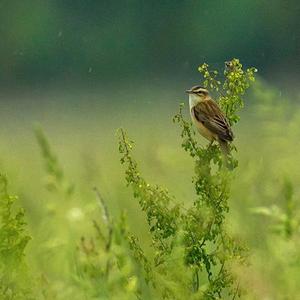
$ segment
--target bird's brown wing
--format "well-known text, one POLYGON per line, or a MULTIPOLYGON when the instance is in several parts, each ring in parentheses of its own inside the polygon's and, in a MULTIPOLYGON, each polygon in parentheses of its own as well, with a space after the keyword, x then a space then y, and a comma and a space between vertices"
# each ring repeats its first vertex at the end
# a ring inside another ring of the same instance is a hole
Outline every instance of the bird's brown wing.
POLYGON ((200 122, 209 130, 218 136, 219 139, 223 141, 232 141, 234 137, 229 124, 226 119, 222 112, 216 103, 212 100, 207 100, 197 104, 193 109, 194 115, 196 119, 200 122))

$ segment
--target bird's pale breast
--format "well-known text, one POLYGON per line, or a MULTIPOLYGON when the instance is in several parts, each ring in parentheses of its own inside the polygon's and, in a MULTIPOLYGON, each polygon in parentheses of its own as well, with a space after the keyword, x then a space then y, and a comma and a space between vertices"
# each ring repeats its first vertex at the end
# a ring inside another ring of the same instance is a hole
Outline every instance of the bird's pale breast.
POLYGON ((204 137, 210 141, 216 140, 217 139, 217 135, 213 133, 209 130, 200 122, 196 119, 194 115, 193 110, 190 110, 192 119, 200 134, 204 137))

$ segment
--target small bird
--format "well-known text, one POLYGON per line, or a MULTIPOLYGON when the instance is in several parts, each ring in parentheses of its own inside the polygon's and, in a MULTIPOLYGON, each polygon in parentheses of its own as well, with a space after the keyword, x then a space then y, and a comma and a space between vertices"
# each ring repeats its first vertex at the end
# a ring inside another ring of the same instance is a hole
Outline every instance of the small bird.
POLYGON ((198 130, 200 134, 211 142, 218 141, 221 149, 226 158, 229 152, 229 147, 228 142, 232 142, 234 137, 232 131, 228 122, 226 118, 216 102, 210 97, 208 90, 200 86, 195 86, 190 89, 186 91, 189 95, 189 101, 190 111, 191 117, 198 130))

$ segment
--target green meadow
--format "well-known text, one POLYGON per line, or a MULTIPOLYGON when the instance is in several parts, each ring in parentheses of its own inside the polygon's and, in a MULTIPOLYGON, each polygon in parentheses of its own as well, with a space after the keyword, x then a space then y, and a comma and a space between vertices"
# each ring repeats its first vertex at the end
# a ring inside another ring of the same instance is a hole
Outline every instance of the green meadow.
MULTIPOLYGON (((127 227, 138 237, 146 255, 151 254, 151 239, 145 215, 124 179, 125 168, 120 163, 121 156, 118 150, 117 128, 123 127, 135 144, 133 155, 138 163, 139 170, 147 182, 165 187, 181 202, 189 206, 196 198, 192 181, 194 165, 192 160, 181 147, 180 129, 172 121, 172 117, 177 113, 180 103, 185 101, 184 114, 188 120, 187 95, 172 93, 172 86, 148 89, 140 84, 138 89, 129 89, 124 93, 104 93, 100 88, 94 91, 58 90, 43 94, 24 93, 21 97, 26 100, 19 103, 16 95, 6 95, 7 100, 0 111, 2 123, 0 153, 1 173, 7 175, 9 195, 19 195, 13 206, 14 211, 20 208, 25 208, 26 233, 31 239, 25 249, 24 263, 26 271, 21 270, 21 285, 30 290, 29 294, 12 298, 3 292, 3 299, 134 299, 139 296, 134 292, 138 284, 148 299, 159 299, 149 291, 140 271, 132 272, 132 261, 118 272, 112 271, 108 280, 102 278, 95 270, 103 268, 110 253, 103 250, 98 257, 86 261, 81 247, 91 247, 91 238, 95 238, 95 220, 103 230, 106 226, 103 217, 103 208, 99 203, 94 188, 99 190, 108 209, 110 218, 117 220, 124 211, 127 216, 127 227), (42 152, 35 133, 42 130, 47 138, 54 160, 49 162, 46 154, 42 152), (51 164, 57 166, 58 177, 51 170, 51 164), (122 291, 124 276, 129 280, 122 291), (92 272, 87 266, 92 266, 96 269, 92 272)), ((299 96, 283 94, 280 90, 259 78, 246 94, 239 124, 233 128, 237 150, 235 154, 239 162, 238 168, 233 171, 229 203, 230 211, 226 218, 226 227, 247 249, 246 264, 232 266, 242 292, 241 299, 296 299, 300 296, 297 279, 300 275, 299 236, 299 225, 300 211, 297 203, 299 198, 299 155, 300 117, 299 96)), ((129 250, 118 244, 111 251, 127 258, 129 250)), ((202 137, 196 136, 202 146, 208 144, 202 137)), ((16 287, 13 283, 9 288, 13 291, 16 287)))
POLYGON ((299 283, 300 273, 300 158, 300 99, 299 86, 300 4, 299 0, 189 1, 140 1, 0 0, 0 300, 295 300, 300 299, 299 283), (225 122, 220 111, 212 118, 213 102, 197 103, 197 113, 217 131, 223 148, 215 141, 211 144, 200 135, 191 121, 187 91, 196 85, 206 88, 199 97, 210 94, 226 117, 225 122), (226 139, 231 140, 229 124, 235 137, 224 154, 226 139))

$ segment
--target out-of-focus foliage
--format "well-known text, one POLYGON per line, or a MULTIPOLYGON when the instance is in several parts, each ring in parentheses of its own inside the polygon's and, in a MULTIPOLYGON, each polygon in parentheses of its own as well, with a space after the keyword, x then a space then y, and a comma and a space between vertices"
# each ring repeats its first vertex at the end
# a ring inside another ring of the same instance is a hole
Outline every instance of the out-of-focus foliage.
MULTIPOLYGON (((93 101, 83 93, 66 91, 62 93, 57 91, 45 96, 52 100, 39 106, 41 94, 31 96, 33 101, 17 107, 14 101, 4 103, 0 112, 3 125, 0 132, 0 167, 8 175, 10 190, 21 196, 13 203, 12 216, 16 215, 19 207, 25 207, 28 226, 24 233, 33 237, 26 247, 26 262, 33 277, 26 281, 27 275, 18 275, 19 288, 37 286, 39 293, 33 292, 35 299, 64 299, 80 300, 88 298, 104 299, 109 295, 118 299, 120 291, 130 299, 149 299, 153 293, 157 296, 163 289, 155 293, 152 278, 162 284, 157 286, 174 290, 184 299, 186 288, 192 288, 191 281, 197 283, 193 270, 187 270, 182 259, 185 254, 179 246, 183 239, 176 240, 172 253, 172 258, 165 261, 169 269, 174 269, 171 280, 167 282, 163 268, 153 269, 155 254, 152 247, 152 238, 147 221, 147 214, 139 210, 139 201, 133 201, 131 193, 126 187, 114 136, 116 127, 126 127, 139 146, 134 156, 139 168, 143 169, 143 177, 152 182, 158 182, 173 192, 167 194, 171 209, 179 203, 179 210, 183 206, 188 209, 199 200, 190 177, 195 176, 193 159, 177 147, 180 142, 180 129, 172 124, 171 117, 177 110, 178 92, 174 93, 174 86, 166 83, 156 86, 146 83, 137 90, 133 84, 131 95, 124 95, 121 87, 117 87, 128 101, 122 106, 118 100, 119 94, 111 93, 108 102, 102 92, 95 92, 93 101), (65 183, 58 188, 49 188, 48 182, 58 183, 45 166, 50 160, 45 155, 41 158, 29 124, 33 120, 39 119, 51 141, 49 149, 50 157, 56 157, 57 168, 62 171, 65 183), (107 225, 93 191, 93 186, 99 186, 115 227, 110 252, 106 252, 107 225), (127 226, 121 225, 121 213, 125 208, 128 213, 127 226), (108 257, 112 263, 109 280, 104 277, 108 257), (106 238, 101 239, 93 223, 94 219, 106 238), (86 255, 84 248, 90 249, 94 242, 96 253, 86 255), (66 192, 70 181, 76 187, 69 196, 66 192), (103 294, 98 288, 99 279, 103 285, 103 294), (77 105, 67 105, 72 98, 77 105), (130 102, 135 94, 136 102, 130 102)), ((298 208, 300 174, 299 170, 300 128, 300 96, 279 86, 274 87, 260 79, 256 81, 245 96, 245 107, 240 112, 241 120, 233 129, 235 136, 235 145, 239 151, 233 154, 240 164, 231 176, 231 197, 228 203, 230 207, 226 224, 227 233, 249 246, 249 263, 245 266, 233 265, 232 270, 240 281, 239 287, 248 291, 241 299, 250 300, 264 299, 294 300, 300 297, 298 279, 300 275, 298 208), (252 208, 263 207, 263 213, 271 213, 271 217, 252 214, 252 208), (271 207, 276 207, 274 215, 271 207)), ((206 142, 196 135, 196 143, 202 147, 206 142)), ((182 110, 184 119, 188 118, 186 110, 182 110)), ((215 91, 216 99, 221 96, 215 91)))
POLYGON ((84 82, 92 81, 96 78, 106 82, 112 79, 114 83, 131 78, 141 78, 148 79, 150 75, 163 77, 167 75, 173 77, 187 78, 193 74, 193 68, 201 59, 221 66, 226 57, 238 56, 248 65, 256 65, 261 71, 271 75, 276 65, 276 73, 298 74, 299 56, 299 2, 295 0, 283 1, 278 0, 272 1, 272 7, 267 1, 253 0, 236 1, 232 0, 222 1, 181 1, 177 0, 153 3, 152 1, 89 1, 49 0, 6 1, 0 2, 0 34, 2 45, 0 52, 0 77, 2 82, 10 84, 24 82, 64 82, 72 79, 84 82))
POLYGON ((97 196, 102 213, 102 221, 93 221, 95 231, 95 235, 89 239, 82 237, 78 247, 77 260, 75 266, 75 271, 74 280, 77 286, 84 291, 86 296, 90 299, 140 299, 140 291, 137 284, 138 280, 133 262, 129 255, 129 247, 127 241, 127 232, 126 215, 123 213, 116 222, 113 220, 99 191, 96 189, 97 196))
POLYGON ((295 235, 299 234, 300 224, 300 213, 299 208, 296 201, 293 196, 293 188, 292 184, 290 180, 286 179, 284 183, 283 190, 283 197, 284 199, 283 208, 278 207, 278 205, 273 205, 269 207, 256 207, 252 209, 253 213, 264 216, 268 217, 273 223, 272 229, 274 233, 276 233, 288 239, 295 235))
POLYGON ((299 206, 294 194, 294 188, 290 179, 285 178, 283 185, 281 196, 283 201, 281 201, 281 208, 277 204, 273 204, 267 207, 262 206, 251 209, 253 213, 259 216, 264 216, 269 221, 268 228, 273 237, 268 240, 268 251, 272 257, 272 264, 271 269, 275 271, 275 268, 280 268, 282 271, 277 279, 280 286, 279 294, 280 293, 283 300, 285 292, 288 296, 288 299, 293 299, 299 297, 299 292, 297 287, 293 281, 293 276, 298 276, 300 265, 300 256, 298 251, 300 244, 300 213, 299 206))
POLYGON ((47 139, 43 132, 39 127, 35 131, 36 138, 38 142, 44 161, 47 177, 46 182, 46 186, 48 190, 53 191, 64 194, 67 197, 71 197, 74 191, 74 186, 67 181, 65 177, 61 166, 60 165, 56 156, 53 152, 47 139))

